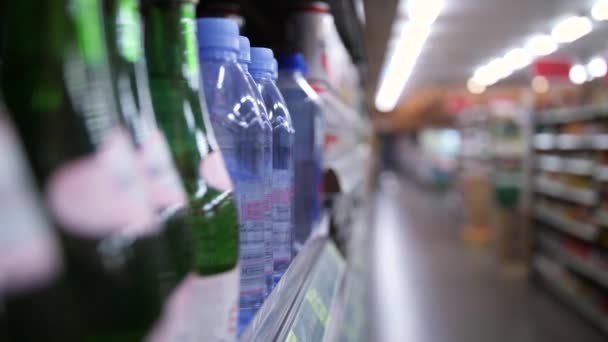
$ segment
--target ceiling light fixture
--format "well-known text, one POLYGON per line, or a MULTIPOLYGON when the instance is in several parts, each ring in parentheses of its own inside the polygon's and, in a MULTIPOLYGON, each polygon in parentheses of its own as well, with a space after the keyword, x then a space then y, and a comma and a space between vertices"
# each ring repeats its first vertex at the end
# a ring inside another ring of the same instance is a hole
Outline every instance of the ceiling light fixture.
POLYGON ((539 93, 545 93, 549 91, 549 83, 546 77, 542 76, 536 76, 532 79, 531 84, 531 86, 534 92, 539 93))
POLYGON ((488 68, 495 78, 499 80, 507 77, 511 74, 513 70, 509 68, 508 64, 507 64, 503 58, 495 58, 489 62, 487 66, 488 68))
POLYGON ((409 19, 413 22, 425 25, 430 25, 436 20, 439 15, 443 6, 443 0, 406 0, 406 9, 409 19))
POLYGON ((571 68, 569 72, 569 78, 572 83, 578 85, 582 84, 587 81, 587 77, 588 77, 586 70, 584 66, 580 64, 576 64, 571 67, 571 68))
POLYGON ((570 43, 575 41, 591 32, 592 28, 592 21, 588 17, 582 16, 570 16, 557 24, 552 31, 551 35, 557 42, 562 43, 570 43))
POLYGON ((556 51, 557 47, 556 41, 549 35, 542 34, 538 34, 529 39, 524 48, 532 55, 537 56, 545 56, 550 54, 556 51))
POLYGON ((608 0, 598 0, 594 5, 591 10, 591 14, 593 19, 599 21, 603 21, 608 20, 608 0))
POLYGON ((375 98, 375 105, 378 110, 384 112, 391 111, 395 107, 402 92, 411 74, 426 40, 430 33, 431 27, 412 22, 408 22, 404 26, 400 34, 392 55, 389 60, 375 98))
POLYGON ((601 57, 598 56, 591 59, 586 66, 588 74, 594 78, 605 77, 608 71, 608 66, 605 59, 601 57))
POLYGON ((484 86, 489 86, 497 82, 498 78, 487 65, 485 65, 480 67, 474 72, 473 78, 475 81, 477 83, 484 86))
POLYGON ((506 53, 503 58, 503 59, 509 68, 514 71, 525 67, 530 64, 532 60, 530 56, 525 49, 521 48, 514 48, 506 53))
POLYGON ((477 83, 477 82, 474 78, 470 78, 467 82, 467 89, 473 94, 479 94, 483 93, 486 89, 486 86, 482 84, 477 83))

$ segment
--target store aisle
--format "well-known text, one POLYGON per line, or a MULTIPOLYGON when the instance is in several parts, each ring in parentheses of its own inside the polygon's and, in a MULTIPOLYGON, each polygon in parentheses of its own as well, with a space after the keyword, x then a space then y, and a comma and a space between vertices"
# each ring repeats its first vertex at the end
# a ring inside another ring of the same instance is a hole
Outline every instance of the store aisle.
POLYGON ((400 208, 404 254, 403 267, 409 269, 402 274, 409 274, 404 291, 410 291, 413 316, 417 341, 449 342, 522 341, 583 341, 587 342, 606 341, 599 331, 541 289, 529 283, 523 276, 509 275, 500 272, 496 258, 491 251, 466 247, 460 236, 459 204, 454 193, 438 193, 404 182, 399 191, 391 190, 387 202, 398 203, 395 207, 400 208))

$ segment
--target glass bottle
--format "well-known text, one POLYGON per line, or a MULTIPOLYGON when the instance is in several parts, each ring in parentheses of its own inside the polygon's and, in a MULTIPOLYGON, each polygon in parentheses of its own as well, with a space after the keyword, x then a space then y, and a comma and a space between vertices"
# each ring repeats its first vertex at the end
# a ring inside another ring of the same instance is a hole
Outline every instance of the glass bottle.
POLYGON ((237 210, 233 199, 231 182, 209 123, 205 102, 199 90, 199 73, 195 31, 195 1, 165 1, 146 0, 143 5, 146 57, 153 104, 159 126, 167 137, 170 149, 188 196, 188 221, 193 237, 194 262, 190 288, 193 294, 186 304, 193 327, 187 328, 189 334, 194 334, 194 341, 235 340, 239 284, 239 236, 237 210))
POLYGON ((83 341, 140 341, 158 318, 165 299, 176 284, 177 277, 166 253, 166 247, 159 238, 162 228, 144 191, 133 150, 126 129, 120 125, 111 86, 100 4, 98 0, 55 0, 43 1, 26 0, 12 3, 2 10, 5 36, 0 81, 8 111, 23 142, 24 150, 61 242, 65 263, 66 276, 78 305, 78 315, 82 321, 83 341))

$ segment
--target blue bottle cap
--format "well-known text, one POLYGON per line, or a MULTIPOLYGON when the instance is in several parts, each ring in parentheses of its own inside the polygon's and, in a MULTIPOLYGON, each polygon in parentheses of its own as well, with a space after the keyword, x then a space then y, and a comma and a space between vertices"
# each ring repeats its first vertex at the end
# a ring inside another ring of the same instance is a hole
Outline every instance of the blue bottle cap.
POLYGON ((250 42, 248 38, 244 36, 239 36, 239 49, 238 62, 241 63, 248 64, 251 62, 250 47, 250 42))
POLYGON ((222 48, 232 50, 238 53, 239 49, 239 34, 238 25, 233 20, 222 18, 202 18, 197 20, 197 38, 200 49, 211 48, 222 48))
POLYGON ((305 76, 307 73, 307 66, 303 56, 301 53, 294 53, 290 54, 281 55, 278 59, 279 69, 293 70, 297 70, 301 72, 305 76))
POLYGON ((267 48, 255 47, 250 48, 251 54, 251 63, 249 67, 250 70, 255 70, 268 72, 272 74, 273 70, 274 56, 272 50, 267 48))

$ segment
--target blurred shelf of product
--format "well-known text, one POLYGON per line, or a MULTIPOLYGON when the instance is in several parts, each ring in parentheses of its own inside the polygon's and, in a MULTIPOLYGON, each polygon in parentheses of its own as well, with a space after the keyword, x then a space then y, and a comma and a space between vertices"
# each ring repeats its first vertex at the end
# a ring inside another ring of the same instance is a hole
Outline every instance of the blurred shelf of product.
POLYGON ((607 334, 608 332, 608 313, 606 312, 605 303, 607 299, 605 292, 600 290, 595 286, 575 275, 556 260, 550 257, 542 255, 539 255, 534 258, 533 266, 540 279, 546 286, 549 290, 576 310, 587 319, 591 321, 607 334))
POLYGON ((605 160, 606 136, 608 129, 604 83, 596 80, 574 87, 557 81, 554 89, 545 94, 537 94, 533 105, 536 109, 531 118, 534 126, 531 136, 532 160, 533 168, 530 173, 533 191, 532 216, 536 234, 536 244, 532 265, 535 274, 548 289, 604 331, 608 333, 608 312, 605 305, 608 291, 608 256, 605 251, 608 246, 608 233, 605 223, 608 200, 605 187, 606 177, 605 160))

